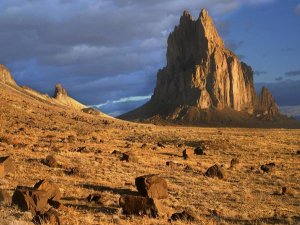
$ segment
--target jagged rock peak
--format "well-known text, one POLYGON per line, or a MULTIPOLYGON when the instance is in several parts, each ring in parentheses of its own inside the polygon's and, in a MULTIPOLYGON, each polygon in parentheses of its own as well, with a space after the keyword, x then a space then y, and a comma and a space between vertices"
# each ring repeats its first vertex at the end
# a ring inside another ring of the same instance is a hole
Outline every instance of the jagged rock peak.
POLYGON ((64 89, 62 85, 58 83, 57 85, 56 83, 55 89, 54 98, 56 98, 64 96, 68 96, 66 89, 64 89))
POLYGON ((209 16, 208 13, 207 9, 203 8, 200 13, 199 18, 207 18, 209 16))
POLYGON ((4 82, 3 83, 15 86, 17 85, 13 77, 10 72, 4 65, 0 64, 0 82, 4 82))

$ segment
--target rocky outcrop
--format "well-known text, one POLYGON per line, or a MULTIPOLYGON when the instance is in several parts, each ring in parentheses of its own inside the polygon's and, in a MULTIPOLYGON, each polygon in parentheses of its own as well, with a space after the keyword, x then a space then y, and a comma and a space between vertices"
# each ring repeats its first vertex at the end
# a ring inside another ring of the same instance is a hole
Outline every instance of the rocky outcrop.
POLYGON ((0 82, 10 85, 15 86, 17 85, 14 79, 9 71, 4 65, 0 64, 0 82))
MULTIPOLYGON (((198 19, 194 20, 186 10, 180 18, 180 23, 169 36, 168 40, 167 57, 167 66, 158 71, 156 87, 153 95, 150 101, 140 108, 121 116, 120 118, 132 120, 141 119, 148 119, 158 116, 162 118, 174 121, 189 121, 191 122, 204 121, 208 122, 218 117, 218 120, 222 120, 222 111, 226 111, 228 116, 228 121, 234 120, 241 115, 252 115, 256 111, 255 107, 258 105, 255 92, 253 78, 253 69, 245 63, 241 62, 233 52, 226 48, 214 25, 213 20, 209 16, 207 10, 203 9, 198 19)), ((279 111, 271 110, 275 115, 279 111)))
POLYGON ((63 87, 61 84, 56 84, 55 88, 55 92, 53 97, 61 104, 79 110, 83 110, 81 109, 88 108, 86 106, 82 104, 70 97, 69 97, 67 92, 63 87))
POLYGON ((277 105, 272 95, 269 90, 265 87, 263 87, 256 101, 255 109, 256 111, 256 117, 260 119, 267 120, 272 120, 277 116, 279 115, 279 110, 277 105))

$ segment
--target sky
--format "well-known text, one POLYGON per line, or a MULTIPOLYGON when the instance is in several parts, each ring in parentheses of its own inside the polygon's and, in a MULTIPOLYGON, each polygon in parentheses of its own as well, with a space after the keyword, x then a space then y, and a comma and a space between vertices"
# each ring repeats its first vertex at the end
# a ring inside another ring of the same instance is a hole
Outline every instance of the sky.
POLYGON ((252 67, 255 72, 254 80, 257 91, 263 86, 267 86, 272 92, 278 104, 284 112, 288 112, 292 115, 300 115, 300 0, 115 0, 0 0, 0 63, 5 65, 10 69, 18 84, 25 85, 44 93, 53 94, 55 84, 60 83, 68 90, 69 95, 87 105, 96 105, 103 111, 115 116, 131 110, 145 103, 152 95, 155 85, 157 71, 166 64, 166 51, 168 35, 179 22, 180 17, 185 9, 189 10, 193 17, 197 18, 202 8, 207 8, 228 48, 235 52, 242 60, 252 67))

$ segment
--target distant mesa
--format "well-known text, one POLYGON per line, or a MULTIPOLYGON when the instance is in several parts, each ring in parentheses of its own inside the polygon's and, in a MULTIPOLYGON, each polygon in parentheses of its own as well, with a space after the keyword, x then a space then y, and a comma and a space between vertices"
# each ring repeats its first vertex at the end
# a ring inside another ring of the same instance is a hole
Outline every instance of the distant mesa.
POLYGON ((168 36, 167 59, 167 65, 157 72, 157 80, 155 89, 150 101, 139 108, 120 116, 121 119, 137 121, 150 121, 160 119, 194 124, 201 123, 215 123, 238 124, 252 120, 256 121, 261 120, 279 120, 284 117, 280 114, 277 106, 270 92, 264 87, 258 97, 255 93, 252 68, 245 63, 240 61, 234 53, 225 47, 224 42, 219 35, 212 19, 208 14, 207 10, 203 8, 197 20, 193 20, 192 16, 186 10, 181 17, 179 25, 175 27, 173 32, 168 36))

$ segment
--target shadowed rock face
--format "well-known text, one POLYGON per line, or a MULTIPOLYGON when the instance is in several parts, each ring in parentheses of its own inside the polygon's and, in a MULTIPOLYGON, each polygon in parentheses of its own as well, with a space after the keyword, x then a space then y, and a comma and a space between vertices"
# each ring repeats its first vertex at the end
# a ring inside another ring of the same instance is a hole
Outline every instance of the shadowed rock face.
POLYGON ((257 104, 253 78, 253 71, 251 67, 240 61, 234 53, 226 48, 214 25, 213 21, 209 16, 207 10, 203 9, 198 19, 194 20, 186 10, 180 18, 180 23, 169 36, 168 40, 167 57, 167 66, 158 71, 156 87, 153 95, 150 101, 140 108, 120 117, 127 119, 147 118, 159 115, 168 119, 175 120, 190 119, 190 113, 197 120, 201 120, 202 115, 200 111, 205 112, 212 110, 231 110, 251 114, 255 113, 255 107, 257 104))
POLYGON ((262 118, 266 120, 272 120, 275 116, 279 114, 279 110, 277 105, 272 95, 269 90, 265 87, 263 87, 260 94, 257 99, 255 108, 256 110, 256 116, 260 118, 262 118))
POLYGON ((7 68, 3 65, 0 64, 0 82, 2 82, 6 84, 13 85, 11 86, 15 86, 17 85, 14 79, 7 68))

